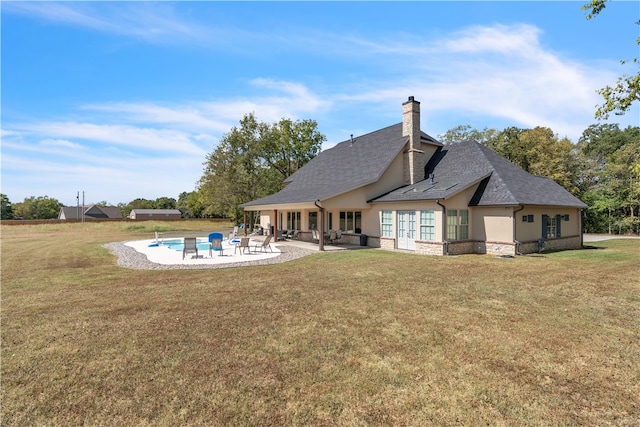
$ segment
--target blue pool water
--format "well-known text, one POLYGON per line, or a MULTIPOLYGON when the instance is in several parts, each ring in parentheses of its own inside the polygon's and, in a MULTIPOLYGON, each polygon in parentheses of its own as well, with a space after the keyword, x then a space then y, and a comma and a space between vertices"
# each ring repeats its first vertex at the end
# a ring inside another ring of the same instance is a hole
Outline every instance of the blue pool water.
MULTIPOLYGON (((160 246, 165 246, 173 250, 178 251, 183 251, 184 245, 183 239, 168 239, 170 240, 165 240, 160 243, 160 246)), ((208 240, 204 239, 197 239, 197 245, 198 251, 208 251, 210 246, 208 240)))

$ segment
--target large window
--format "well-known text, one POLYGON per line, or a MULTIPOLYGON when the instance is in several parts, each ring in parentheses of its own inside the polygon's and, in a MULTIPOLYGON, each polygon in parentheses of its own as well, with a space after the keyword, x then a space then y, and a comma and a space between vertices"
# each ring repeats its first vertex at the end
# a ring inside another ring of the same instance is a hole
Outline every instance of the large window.
POLYGON ((309 212, 309 230, 319 229, 318 228, 318 215, 317 211, 311 211, 313 212, 309 212))
POLYGON ((381 235, 384 237, 393 237, 392 211, 382 211, 381 225, 382 231, 381 235))
POLYGON ((467 240, 469 237, 469 219, 468 210, 461 210, 449 209, 447 212, 447 240, 467 240))
POLYGON ((301 212, 287 212, 287 220, 285 228, 287 229, 300 230, 301 228, 301 212))
POLYGON ((361 211, 340 211, 340 229, 344 231, 352 231, 356 233, 361 233, 361 211))
POLYGON ((426 240, 431 241, 435 240, 435 210, 424 210, 420 212, 420 240, 426 240))

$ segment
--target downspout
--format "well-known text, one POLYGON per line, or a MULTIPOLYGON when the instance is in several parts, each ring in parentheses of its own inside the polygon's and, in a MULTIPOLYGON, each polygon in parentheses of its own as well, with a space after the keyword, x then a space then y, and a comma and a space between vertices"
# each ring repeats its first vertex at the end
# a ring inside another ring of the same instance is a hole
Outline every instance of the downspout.
POLYGON ((437 204, 442 207, 443 211, 442 229, 443 243, 443 247, 445 255, 449 255, 448 248, 448 246, 449 242, 445 239, 446 233, 446 211, 447 213, 446 207, 442 204, 441 204, 439 200, 435 200, 437 204))
POLYGON ((317 199, 319 200, 314 201, 314 205, 319 209, 319 217, 320 215, 319 222, 320 224, 318 228, 319 251, 324 251, 324 208, 323 208, 317 203, 321 200, 317 199))
POLYGON ((516 226, 517 222, 516 218, 516 214, 524 209, 526 207, 523 205, 521 205, 520 209, 513 211, 513 237, 515 245, 515 251, 516 255, 522 255, 522 253, 520 253, 520 243, 516 238, 517 234, 516 233, 516 226))

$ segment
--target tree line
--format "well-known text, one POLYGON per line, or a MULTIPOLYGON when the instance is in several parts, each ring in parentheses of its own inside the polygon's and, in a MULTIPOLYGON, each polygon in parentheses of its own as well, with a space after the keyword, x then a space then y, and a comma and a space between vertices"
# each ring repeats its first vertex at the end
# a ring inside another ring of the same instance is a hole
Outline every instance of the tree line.
MULTIPOLYGON (((1 214, 0 218, 4 220, 13 219, 53 219, 58 218, 61 208, 65 206, 59 200, 45 196, 41 196, 37 197, 33 196, 26 198, 21 202, 12 203, 7 195, 0 193, 1 207, 1 214)), ((119 203, 116 205, 111 205, 106 201, 102 201, 85 205, 85 207, 93 206, 104 207, 119 207, 123 217, 127 217, 132 209, 179 209, 182 213, 184 217, 200 217, 197 211, 194 215, 191 205, 191 200, 196 192, 184 192, 179 195, 178 200, 170 197, 161 197, 154 200, 139 198, 127 203, 119 203)))

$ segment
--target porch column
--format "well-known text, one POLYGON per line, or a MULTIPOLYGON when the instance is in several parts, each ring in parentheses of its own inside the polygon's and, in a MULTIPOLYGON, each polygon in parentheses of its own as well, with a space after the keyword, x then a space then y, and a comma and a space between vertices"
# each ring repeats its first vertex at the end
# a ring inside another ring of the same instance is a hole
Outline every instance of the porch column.
POLYGON ((277 209, 273 212, 275 212, 274 217, 274 234, 273 238, 275 242, 276 241, 278 240, 278 211, 277 209))
POLYGON ((243 223, 244 227, 244 231, 245 237, 247 234, 247 213, 245 209, 244 212, 244 221, 243 223))

